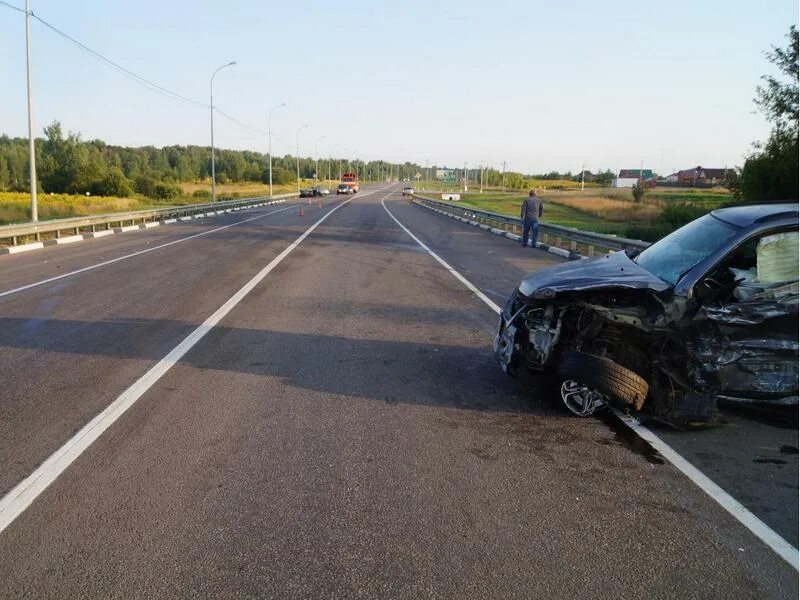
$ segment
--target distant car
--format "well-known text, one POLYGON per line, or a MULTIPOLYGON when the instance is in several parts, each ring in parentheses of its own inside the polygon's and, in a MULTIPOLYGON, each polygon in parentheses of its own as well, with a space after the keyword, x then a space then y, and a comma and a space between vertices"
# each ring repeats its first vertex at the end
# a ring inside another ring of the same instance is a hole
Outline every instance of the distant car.
POLYGON ((342 194, 349 194, 353 192, 352 188, 349 185, 345 184, 339 184, 336 191, 337 195, 342 194))
POLYGON ((313 188, 308 188, 304 189, 300 189, 300 197, 303 198, 309 197, 313 197, 316 195, 314 192, 313 188))
POLYGON ((411 196, 415 193, 413 187, 409 186, 405 186, 403 189, 402 194, 404 196, 411 196))
POLYGON ((798 398, 798 204, 742 205, 718 209, 688 224, 640 252, 623 251, 565 263, 538 271, 524 278, 503 309, 494 348, 502 370, 513 376, 521 368, 555 376, 554 383, 561 383, 561 398, 569 410, 584 417, 610 402, 639 411, 646 402, 654 418, 680 426, 714 421, 717 398, 731 402, 797 406, 798 398))
POLYGON ((326 196, 330 194, 330 190, 328 188, 320 186, 314 186, 316 187, 312 188, 314 196, 326 196))

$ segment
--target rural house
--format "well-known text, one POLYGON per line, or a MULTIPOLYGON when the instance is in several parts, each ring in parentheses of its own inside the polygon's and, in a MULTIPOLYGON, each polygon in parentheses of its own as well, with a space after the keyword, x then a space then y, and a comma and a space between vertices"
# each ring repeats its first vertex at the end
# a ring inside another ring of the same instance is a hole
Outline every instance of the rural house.
POLYGON ((700 185, 720 185, 724 183, 727 171, 727 168, 705 168, 698 166, 692 169, 682 170, 677 173, 677 183, 697 186, 700 185))
POLYGON ((618 177, 612 180, 612 187, 619 188, 632 188, 641 178, 646 182, 653 182, 655 178, 653 171, 650 169, 621 169, 619 173, 618 177))

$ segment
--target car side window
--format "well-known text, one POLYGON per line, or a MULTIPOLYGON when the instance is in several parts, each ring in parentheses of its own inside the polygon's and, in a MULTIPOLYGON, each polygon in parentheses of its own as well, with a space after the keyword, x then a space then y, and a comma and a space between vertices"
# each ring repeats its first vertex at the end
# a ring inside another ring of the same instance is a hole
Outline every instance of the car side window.
POLYGON ((774 231, 766 232, 745 241, 706 274, 696 285, 696 294, 699 301, 705 304, 711 303, 724 304, 743 301, 753 298, 760 298, 778 292, 788 284, 798 281, 798 231, 774 231))

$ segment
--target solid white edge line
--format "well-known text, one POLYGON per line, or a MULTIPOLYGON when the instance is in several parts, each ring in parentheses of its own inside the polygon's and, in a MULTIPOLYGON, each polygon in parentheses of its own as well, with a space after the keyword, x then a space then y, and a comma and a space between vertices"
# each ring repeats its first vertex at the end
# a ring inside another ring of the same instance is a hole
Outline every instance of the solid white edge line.
POLYGON ((381 203, 384 209, 397 225, 401 228, 429 254, 457 279, 493 310, 499 315, 501 312, 501 308, 484 294, 479 289, 466 279, 445 261, 435 253, 399 221, 386 206, 385 199, 381 199, 381 203))
POLYGON ((115 400, 75 434, 26 478, 0 499, 0 532, 4 531, 50 485, 96 440, 174 365, 235 307, 287 256, 323 222, 332 214, 353 200, 349 198, 327 212, 254 276, 198 327, 119 396, 115 400))
MULTIPOLYGON (((0 298, 11 295, 36 287, 50 283, 69 277, 105 266, 183 242, 229 228, 234 226, 289 210, 294 206, 289 206, 252 217, 230 224, 222 226, 175 240, 102 262, 39 281, 6 291, 0 292, 0 298)), ((11 247, 14 248, 20 248, 23 246, 11 247)))
MULTIPOLYGON (((798 550, 731 496, 685 459, 654 433, 634 418, 614 409, 614 411, 624 424, 646 441, 676 468, 759 539, 794 568, 798 570, 799 564, 798 550)), ((475 286, 456 271, 422 242, 391 213, 382 199, 383 207, 392 219, 414 240, 454 276, 498 314, 502 311, 500 307, 489 299, 475 286)))
POLYGON ((796 570, 800 570, 798 550, 776 532, 673 449, 653 432, 634 417, 626 414, 612 406, 613 411, 622 422, 648 443, 704 492, 796 570))

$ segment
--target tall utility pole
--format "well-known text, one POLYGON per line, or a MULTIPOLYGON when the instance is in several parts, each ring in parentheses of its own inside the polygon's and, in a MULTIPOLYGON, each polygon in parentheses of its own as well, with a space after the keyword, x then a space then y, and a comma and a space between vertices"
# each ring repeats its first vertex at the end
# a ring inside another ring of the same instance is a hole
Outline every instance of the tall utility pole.
POLYGON ((272 108, 269 113, 268 120, 268 143, 269 165, 269 195, 272 196, 273 194, 272 165, 272 159, 273 161, 271 144, 272 138, 272 130, 271 125, 272 115, 274 111, 282 107, 288 106, 287 105, 286 101, 272 108))
POLYGON ((484 165, 485 164, 481 163, 480 168, 480 193, 483 193, 484 189, 484 165))
POLYGON ((506 161, 503 161, 502 180, 502 191, 505 192, 505 179, 506 165, 506 161))
POLYGON ((305 129, 309 127, 308 123, 298 129, 296 135, 296 169, 297 189, 298 195, 300 191, 300 177, 299 154, 299 136, 301 132, 305 129))
POLYGON ((219 71, 227 67, 235 65, 236 61, 232 61, 216 69, 213 73, 210 80, 210 107, 211 129, 211 146, 212 196, 212 202, 216 202, 215 177, 215 158, 214 135, 214 119, 213 90, 213 84, 214 78, 219 71))
POLYGON ((30 33, 30 13, 28 0, 25 1, 26 46, 27 86, 28 120, 29 144, 29 169, 30 189, 31 211, 31 220, 34 222, 38 221, 37 190, 37 184, 35 158, 35 142, 33 130, 32 101, 31 68, 30 33))
POLYGON ((321 136, 315 140, 316 165, 315 166, 315 182, 319 183, 319 153, 318 144, 320 140, 326 139, 327 136, 321 136))
POLYGON ((585 177, 585 166, 586 165, 582 164, 581 171, 581 191, 584 191, 585 177))
POLYGON ((463 174, 464 188, 464 192, 468 192, 467 173, 467 164, 465 161, 464 165, 463 174))

